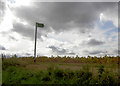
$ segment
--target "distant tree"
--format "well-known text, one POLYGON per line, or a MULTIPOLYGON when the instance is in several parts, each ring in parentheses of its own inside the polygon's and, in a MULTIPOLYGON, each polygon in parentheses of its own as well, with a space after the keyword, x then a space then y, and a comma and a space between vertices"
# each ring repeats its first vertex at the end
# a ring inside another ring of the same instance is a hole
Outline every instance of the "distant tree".
POLYGON ((54 58, 53 54, 52 56, 51 54, 51 58, 54 58))
POLYGON ((88 55, 88 58, 90 58, 92 57, 88 55))
POLYGON ((76 54, 76 58, 79 58, 78 54, 77 56, 76 54))
POLYGON ((1 57, 4 58, 4 56, 5 55, 1 54, 1 57))
POLYGON ((61 58, 58 54, 57 57, 57 58, 61 58))
POLYGON ((63 58, 66 58, 66 56, 63 56, 63 58))
POLYGON ((3 57, 6 58, 6 57, 5 53, 3 57))
POLYGON ((16 58, 17 58, 17 55, 15 53, 13 57, 16 58))

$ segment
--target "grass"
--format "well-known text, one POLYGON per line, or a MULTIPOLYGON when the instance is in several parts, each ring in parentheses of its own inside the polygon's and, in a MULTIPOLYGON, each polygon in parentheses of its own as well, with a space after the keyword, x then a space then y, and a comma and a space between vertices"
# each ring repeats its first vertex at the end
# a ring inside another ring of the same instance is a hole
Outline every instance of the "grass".
POLYGON ((73 71, 69 69, 64 70, 57 68, 55 68, 51 67, 47 68, 47 70, 43 72, 44 71, 38 71, 34 72, 36 71, 25 70, 21 70, 18 68, 14 66, 11 66, 7 68, 6 71, 3 72, 3 84, 73 84, 85 86, 89 86, 87 85, 93 86, 99 84, 102 86, 102 85, 106 85, 117 86, 118 82, 115 82, 119 80, 115 80, 113 75, 112 75, 107 72, 103 72, 101 75, 101 77, 98 76, 100 75, 92 76, 92 73, 88 71, 83 70, 79 70, 73 71))
POLYGON ((119 83, 118 78, 118 58, 120 57, 116 56, 118 57, 111 57, 95 58, 97 57, 82 58, 76 57, 78 58, 62 57, 50 57, 52 58, 42 57, 36 58, 36 63, 33 62, 33 57, 25 57, 27 58, 22 57, 18 58, 14 57, 8 58, 3 58, 2 63, 2 68, 3 72, 2 79, 3 77, 2 83, 5 84, 75 84, 84 86, 88 85, 92 86, 101 85, 99 86, 105 85, 110 86, 108 85, 115 86, 119 83))

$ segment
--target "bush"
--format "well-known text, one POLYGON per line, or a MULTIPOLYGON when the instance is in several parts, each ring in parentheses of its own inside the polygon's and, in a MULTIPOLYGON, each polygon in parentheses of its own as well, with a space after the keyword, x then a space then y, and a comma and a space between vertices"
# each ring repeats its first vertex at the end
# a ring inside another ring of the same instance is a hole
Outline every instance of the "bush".
POLYGON ((101 78, 99 80, 99 85, 104 86, 116 86, 118 84, 116 83, 115 82, 115 81, 113 77, 107 72, 104 72, 101 76, 101 78))
POLYGON ((4 59, 4 61, 2 63, 2 69, 4 70, 8 68, 6 67, 12 66, 16 66, 20 65, 17 60, 13 59, 4 59))
POLYGON ((68 80, 69 79, 73 79, 75 75, 75 73, 69 69, 67 69, 66 71, 65 69, 64 78, 68 80))
POLYGON ((2 63, 2 70, 6 70, 8 67, 12 66, 16 67, 20 66, 25 67, 26 65, 26 63, 25 62, 21 62, 17 59, 19 58, 12 57, 14 58, 8 58, 3 60, 2 63))
POLYGON ((98 73, 101 74, 104 72, 104 67, 105 66, 101 65, 99 66, 98 67, 98 73))
POLYGON ((3 70, 3 84, 20 84, 23 82, 21 81, 26 81, 33 77, 33 73, 29 71, 24 71, 26 70, 22 71, 18 68, 13 66, 8 67, 4 72, 3 70))
POLYGON ((64 75, 64 71, 61 70, 57 68, 54 70, 54 77, 58 79, 62 79, 64 75))
POLYGON ((80 85, 83 86, 88 86, 90 81, 92 77, 92 73, 91 73, 87 71, 76 71, 75 74, 76 78, 75 79, 75 83, 80 85))

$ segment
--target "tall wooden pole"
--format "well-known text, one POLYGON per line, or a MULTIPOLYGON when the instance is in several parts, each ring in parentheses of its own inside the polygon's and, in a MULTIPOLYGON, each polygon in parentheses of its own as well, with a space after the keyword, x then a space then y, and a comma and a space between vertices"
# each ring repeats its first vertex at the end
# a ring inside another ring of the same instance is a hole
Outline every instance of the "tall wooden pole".
POLYGON ((37 39, 36 41, 37 37, 37 24, 36 22, 35 29, 35 42, 34 55, 34 62, 36 62, 36 43, 37 39))

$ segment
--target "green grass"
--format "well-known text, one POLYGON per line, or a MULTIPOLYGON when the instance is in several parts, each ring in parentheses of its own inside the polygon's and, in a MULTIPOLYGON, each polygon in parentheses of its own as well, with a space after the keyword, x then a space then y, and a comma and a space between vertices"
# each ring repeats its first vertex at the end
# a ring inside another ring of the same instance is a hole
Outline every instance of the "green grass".
POLYGON ((98 84, 102 86, 104 85, 108 85, 115 86, 118 84, 117 79, 115 79, 115 77, 107 72, 104 71, 104 72, 100 74, 101 76, 98 75, 94 76, 93 77, 92 73, 86 70, 79 70, 73 71, 69 69, 64 70, 54 67, 50 67, 46 69, 48 70, 44 71, 35 71, 25 70, 21 70, 21 69, 14 66, 10 66, 4 71, 3 72, 3 84, 75 84, 79 85, 86 86, 90 85, 93 86, 98 84))
POLYGON ((32 57, 28 57, 24 58, 23 57, 19 58, 11 57, 13 58, 4 58, 2 61, 2 83, 5 84, 73 84, 85 86, 94 86, 98 85, 102 86, 106 85, 107 86, 117 86, 118 82, 119 84, 118 77, 118 57, 110 58, 111 57, 101 58, 91 58, 93 57, 87 58, 64 58, 58 57, 60 58, 54 58, 40 57, 36 59, 36 63, 33 62, 33 58, 32 57), (102 62, 99 62, 100 61, 102 62))

